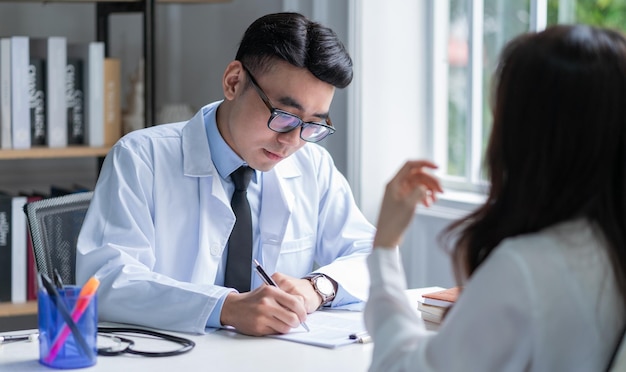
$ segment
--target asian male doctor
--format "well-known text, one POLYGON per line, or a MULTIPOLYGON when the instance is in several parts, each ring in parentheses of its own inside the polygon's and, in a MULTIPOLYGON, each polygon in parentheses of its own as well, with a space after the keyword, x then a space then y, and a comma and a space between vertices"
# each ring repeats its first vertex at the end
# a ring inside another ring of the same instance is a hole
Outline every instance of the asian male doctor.
POLYGON ((279 13, 264 16, 253 22, 243 36, 235 59, 226 66, 222 81, 224 99, 204 106, 190 121, 153 126, 129 133, 112 148, 105 160, 79 237, 77 251, 77 283, 82 283, 94 274, 100 279, 99 310, 101 320, 128 323, 182 332, 201 333, 208 327, 232 326, 242 333, 253 335, 285 333, 305 321, 307 315, 322 306, 336 306, 365 300, 368 293, 369 279, 365 259, 371 250, 374 228, 356 207, 348 182, 336 168, 328 152, 315 143, 336 131, 328 115, 335 88, 345 88, 352 80, 352 60, 333 30, 295 13, 279 13), (228 254, 244 250, 236 243, 228 244, 236 220, 230 200, 236 188, 230 175, 242 166, 253 168, 247 192, 252 228, 252 248, 245 286, 238 289, 226 283, 228 254), (253 272, 252 259, 258 259, 279 287, 267 286, 253 272))

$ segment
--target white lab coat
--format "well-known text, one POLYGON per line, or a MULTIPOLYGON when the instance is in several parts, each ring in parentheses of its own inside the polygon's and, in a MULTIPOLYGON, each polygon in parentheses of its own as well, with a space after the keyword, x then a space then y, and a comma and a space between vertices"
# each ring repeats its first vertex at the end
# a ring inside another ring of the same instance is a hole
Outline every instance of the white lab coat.
MULTIPOLYGON (((93 199, 83 225, 77 246, 77 283, 83 283, 94 274, 102 281, 99 290, 99 313, 101 320, 122 322, 178 331, 203 333, 209 315, 221 296, 232 290, 214 284, 223 253, 235 220, 229 200, 211 158, 204 121, 204 114, 217 109, 218 101, 201 109, 190 121, 156 126, 132 132, 120 140, 111 150, 104 161, 93 199)), ((327 151, 314 143, 307 145, 262 176, 259 257, 270 274, 277 271, 299 278, 314 270, 329 275, 341 285, 333 306, 368 297, 369 280, 365 259, 370 252, 374 229, 355 205, 351 191, 345 179, 335 167, 327 151)), ((262 283, 253 275, 252 289, 262 283)))

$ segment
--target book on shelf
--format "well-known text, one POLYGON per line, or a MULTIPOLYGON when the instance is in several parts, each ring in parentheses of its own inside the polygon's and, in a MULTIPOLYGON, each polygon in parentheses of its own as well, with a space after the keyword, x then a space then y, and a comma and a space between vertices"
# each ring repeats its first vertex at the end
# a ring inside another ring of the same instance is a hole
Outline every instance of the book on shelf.
POLYGON ((45 67, 46 61, 42 58, 38 58, 31 55, 29 64, 28 77, 29 106, 30 116, 31 146, 44 146, 46 143, 46 92, 45 67))
POLYGON ((74 184, 73 186, 67 187, 56 185, 50 185, 50 192, 49 197, 57 197, 66 195, 71 194, 91 191, 92 189, 78 184, 74 184))
POLYGON ((42 38, 30 38, 30 55, 31 59, 40 59, 44 61, 45 73, 44 72, 45 100, 45 144, 49 147, 66 147, 68 143, 66 121, 67 123, 67 105, 65 97, 66 83, 67 49, 67 42, 65 37, 60 37, 53 36, 42 38))
POLYGON ((10 106, 12 142, 12 148, 17 149, 27 149, 31 147, 31 139, 30 116, 29 103, 28 80, 29 58, 29 37, 25 36, 10 36, 9 58, 11 82, 11 102, 10 106))
POLYGON ((0 197, 0 302, 24 303, 27 298, 27 268, 26 217, 23 211, 23 206, 26 202, 26 197, 12 195, 3 193, 0 197))
POLYGON ((83 79, 83 63, 82 59, 76 58, 68 58, 66 69, 66 92, 67 114, 67 122, 68 144, 77 145, 81 145, 85 143, 85 112, 84 101, 85 97, 83 79))
MULTIPOLYGON (((27 301, 33 301, 37 299, 38 282, 37 279, 37 269, 34 254, 34 249, 32 243, 32 239, 30 235, 30 229, 27 228, 27 236, 26 240, 27 258, 26 275, 27 273, 26 284, 26 297, 27 301)), ((30 203, 44 199, 46 196, 40 193, 31 193, 21 192, 20 195, 26 197, 26 203, 30 203)))
POLYGON ((103 97, 104 91, 104 42, 89 42, 87 43, 69 43, 67 46, 67 54, 68 58, 77 58, 82 60, 83 73, 85 120, 85 144, 92 147, 99 147, 104 146, 104 101, 103 97))
POLYGON ((122 134, 121 103, 121 71, 120 60, 115 58, 105 58, 104 63, 104 145, 111 146, 115 144, 122 134))
POLYGON ((10 58, 11 38, 0 38, 0 149, 11 149, 12 147, 11 114, 11 69, 10 58))
POLYGON ((12 217, 11 210, 11 200, 8 198, 0 196, 0 302, 11 302, 12 263, 11 221, 12 217))
POLYGON ((50 188, 50 196, 51 198, 58 197, 70 194, 74 192, 72 189, 56 185, 51 185, 50 188))

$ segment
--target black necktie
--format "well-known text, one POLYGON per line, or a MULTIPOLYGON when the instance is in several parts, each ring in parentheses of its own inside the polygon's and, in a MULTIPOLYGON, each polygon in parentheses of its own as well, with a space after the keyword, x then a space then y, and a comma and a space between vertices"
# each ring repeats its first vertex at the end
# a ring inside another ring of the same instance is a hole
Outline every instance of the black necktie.
POLYGON ((247 197, 247 188, 252 176, 254 170, 247 166, 243 166, 232 172, 231 177, 235 185, 235 189, 231 201, 231 206, 236 218, 235 224, 231 233, 228 244, 228 250, 225 274, 225 287, 235 288, 240 292, 246 292, 250 290, 251 275, 252 267, 252 222, 250 206, 247 197))

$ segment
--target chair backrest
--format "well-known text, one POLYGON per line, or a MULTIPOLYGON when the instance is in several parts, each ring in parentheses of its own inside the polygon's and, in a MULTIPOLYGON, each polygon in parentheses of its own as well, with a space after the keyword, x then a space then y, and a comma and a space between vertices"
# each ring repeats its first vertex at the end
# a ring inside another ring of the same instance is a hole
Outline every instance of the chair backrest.
POLYGON ((87 210, 94 192, 81 192, 52 198, 45 199, 26 204, 23 209, 27 217, 34 253, 35 260, 38 272, 53 278, 55 269, 57 270, 64 284, 75 284, 76 250, 77 239, 87 210))

